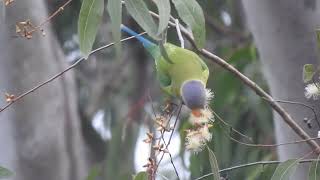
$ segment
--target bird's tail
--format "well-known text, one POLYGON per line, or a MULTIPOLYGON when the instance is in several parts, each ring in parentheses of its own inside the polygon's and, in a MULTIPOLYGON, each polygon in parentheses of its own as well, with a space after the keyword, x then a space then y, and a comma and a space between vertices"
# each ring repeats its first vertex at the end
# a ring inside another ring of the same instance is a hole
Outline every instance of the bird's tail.
POLYGON ((121 25, 121 31, 125 32, 132 36, 134 36, 137 40, 141 42, 145 48, 148 48, 152 46, 156 46, 157 45, 147 39, 143 37, 128 27, 122 24, 121 25))

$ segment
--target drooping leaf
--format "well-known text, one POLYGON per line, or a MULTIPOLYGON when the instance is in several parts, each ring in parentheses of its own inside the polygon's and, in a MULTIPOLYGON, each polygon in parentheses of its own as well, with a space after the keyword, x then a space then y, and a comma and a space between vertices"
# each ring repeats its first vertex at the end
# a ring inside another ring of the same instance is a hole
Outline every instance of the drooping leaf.
POLYGON ((213 175, 213 180, 220 180, 220 177, 218 163, 216 157, 213 151, 208 147, 207 147, 209 154, 209 159, 213 175))
POLYGON ((296 159, 292 159, 288 160, 279 164, 274 173, 271 179, 272 180, 289 180, 289 179, 293 172, 294 173, 296 169, 298 164, 298 160, 296 159))
POLYGON ((158 39, 157 35, 157 27, 155 23, 150 14, 147 6, 143 0, 125 0, 125 5, 129 13, 142 28, 151 36, 156 39, 158 39))
POLYGON ((203 12, 201 7, 197 2, 196 0, 174 0, 171 2, 173 2, 180 18, 189 26, 191 27, 195 42, 198 48, 203 48, 205 44, 205 38, 206 34, 205 25, 205 20, 203 12))
POLYGON ((113 39, 116 43, 115 46, 117 59, 121 58, 120 57, 121 50, 121 46, 120 42, 121 36, 120 26, 122 21, 122 5, 120 0, 109 0, 107 5, 107 9, 110 16, 112 28, 112 33, 113 39))
POLYGON ((262 180, 270 180, 274 172, 277 167, 277 164, 268 164, 270 165, 265 165, 263 166, 263 170, 260 177, 257 179, 262 180))
POLYGON ((305 83, 311 80, 312 80, 313 77, 315 73, 315 69, 313 64, 305 64, 303 67, 303 80, 305 83))
POLYGON ((87 58, 91 50, 96 37, 97 33, 102 17, 104 9, 104 0, 83 0, 81 7, 80 12, 78 23, 78 33, 81 53, 87 58))
POLYGON ((162 33, 163 31, 168 25, 170 17, 171 10, 170 1, 168 0, 154 0, 154 1, 156 4, 158 9, 159 19, 158 34, 162 33))
POLYGON ((139 172, 139 173, 133 176, 133 180, 148 180, 148 174, 145 172, 139 172))
POLYGON ((13 171, 12 173, 10 170, 3 167, 0 167, 0 179, 5 178, 7 178, 13 175, 13 171))
POLYGON ((307 180, 319 180, 320 178, 320 165, 319 161, 315 161, 311 163, 309 170, 309 176, 308 174, 309 179, 307 180))

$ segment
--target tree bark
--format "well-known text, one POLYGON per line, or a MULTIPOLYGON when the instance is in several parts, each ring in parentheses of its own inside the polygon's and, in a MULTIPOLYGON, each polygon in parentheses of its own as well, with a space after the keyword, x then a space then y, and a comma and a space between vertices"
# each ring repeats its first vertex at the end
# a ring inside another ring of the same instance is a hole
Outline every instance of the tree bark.
MULTIPOLYGON (((0 165, 7 167, 15 172, 15 176, 9 179, 40 180, 56 180, 85 179, 88 169, 87 167, 80 125, 77 112, 76 92, 73 80, 73 72, 69 72, 63 76, 37 91, 29 95, 0 114, 0 142, 1 146, 0 165)), ((32 1, 15 1, 11 6, 7 7, 5 22, 0 25, 0 91, 3 95, 6 92, 17 95, 33 87, 39 83, 44 81, 56 73, 62 71, 67 65, 62 52, 50 28, 50 24, 44 27, 46 36, 42 37, 41 32, 35 32, 32 39, 28 40, 23 38, 15 38, 15 23, 29 18, 35 26, 41 23, 47 16, 46 8, 43 0, 34 0, 32 1)), ((5 103, 2 99, 1 106, 5 103)))
MULTIPOLYGON (((246 12, 248 23, 258 49, 262 63, 264 72, 269 85, 272 96, 276 99, 302 102, 309 105, 316 106, 318 102, 307 100, 304 96, 304 85, 302 79, 302 69, 304 64, 309 63, 316 64, 318 59, 317 55, 315 29, 320 17, 319 11, 315 0, 275 0, 261 1, 243 0, 244 8, 246 12)), ((300 125, 308 132, 311 137, 316 137, 319 129, 314 120, 312 123, 312 129, 308 129, 303 121, 304 117, 313 118, 312 111, 301 106, 284 104, 285 109, 289 112, 296 121, 300 125)), ((278 114, 274 113, 274 120, 276 137, 277 143, 294 141, 300 139, 284 122, 278 114)), ((292 158, 298 158, 311 151, 307 144, 291 145, 278 147, 278 157, 283 161, 292 158)), ((295 176, 292 176, 292 179, 307 179, 308 165, 299 165, 295 176)))

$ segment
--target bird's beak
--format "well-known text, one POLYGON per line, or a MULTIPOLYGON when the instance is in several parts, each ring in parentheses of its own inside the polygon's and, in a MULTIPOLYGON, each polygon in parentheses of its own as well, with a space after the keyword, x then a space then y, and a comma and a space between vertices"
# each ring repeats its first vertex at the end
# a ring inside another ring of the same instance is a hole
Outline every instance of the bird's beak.
POLYGON ((200 117, 202 114, 200 109, 194 109, 193 108, 192 113, 195 117, 200 117))

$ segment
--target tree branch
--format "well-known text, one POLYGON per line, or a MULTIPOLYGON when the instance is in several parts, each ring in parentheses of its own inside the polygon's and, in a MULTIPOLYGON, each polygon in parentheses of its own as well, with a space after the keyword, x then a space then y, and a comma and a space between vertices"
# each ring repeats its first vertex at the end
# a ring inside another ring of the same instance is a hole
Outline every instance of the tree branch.
MULTIPOLYGON (((256 94, 262 98, 266 99, 269 104, 282 118, 296 134, 307 142, 314 151, 318 154, 320 154, 320 147, 316 141, 312 140, 310 136, 296 123, 287 111, 274 100, 272 96, 267 93, 253 81, 239 71, 234 67, 218 56, 210 52, 205 49, 198 49, 195 44, 193 37, 189 32, 187 29, 180 25, 180 28, 182 33, 189 41, 192 45, 197 51, 199 53, 203 56, 207 58, 211 61, 219 65, 234 75, 238 78, 246 85, 253 90, 256 94)), ((177 25, 171 20, 175 18, 171 18, 169 25, 174 27, 177 25)), ((157 18, 159 18, 159 17, 156 13, 150 12, 151 15, 157 18)))
MULTIPOLYGON (((83 57, 77 60, 77 61, 61 72, 58 73, 47 80, 41 83, 29 90, 23 93, 2 107, 0 109, 0 113, 7 109, 8 108, 13 104, 18 101, 19 101, 23 98, 29 94, 30 94, 51 82, 63 75, 65 73, 72 69, 78 65, 83 61, 86 59, 83 57)), ((104 46, 98 48, 90 52, 89 56, 97 52, 110 47, 114 45, 116 43, 111 43, 104 46)), ((121 42, 136 38, 135 37, 135 36, 131 36, 129 37, 121 40, 121 42)), ((141 33, 138 35, 140 36, 147 33, 145 32, 141 33)))

